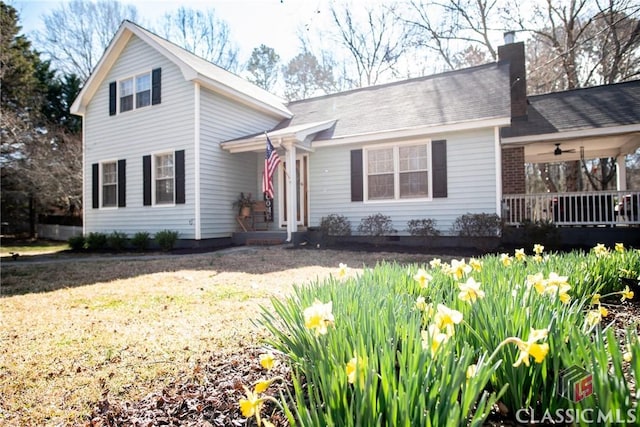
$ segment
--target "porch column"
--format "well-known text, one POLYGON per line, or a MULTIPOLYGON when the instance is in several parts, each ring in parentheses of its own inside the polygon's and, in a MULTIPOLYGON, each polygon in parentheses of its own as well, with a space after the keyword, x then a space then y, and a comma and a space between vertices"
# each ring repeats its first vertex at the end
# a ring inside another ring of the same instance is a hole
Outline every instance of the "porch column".
POLYGON ((296 148, 294 144, 286 144, 286 163, 287 165, 285 177, 287 181, 287 194, 285 195, 287 208, 287 241, 292 242, 292 233, 297 231, 298 227, 297 222, 297 191, 296 148))
POLYGON ((626 183, 626 155, 620 154, 616 160, 616 183, 618 191, 623 191, 627 190, 626 183))

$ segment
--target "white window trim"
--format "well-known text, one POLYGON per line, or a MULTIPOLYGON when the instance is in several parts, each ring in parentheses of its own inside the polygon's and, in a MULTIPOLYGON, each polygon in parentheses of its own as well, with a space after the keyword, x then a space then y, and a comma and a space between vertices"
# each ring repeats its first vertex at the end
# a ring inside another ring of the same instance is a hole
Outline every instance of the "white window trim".
POLYGON ((117 158, 112 160, 105 160, 100 162, 99 165, 99 209, 108 210, 113 210, 119 208, 118 203, 119 185, 118 178, 118 162, 117 158), (103 192, 104 184, 103 165, 110 163, 115 163, 116 167, 116 200, 115 205, 111 206, 104 206, 104 201, 103 192))
POLYGON ((175 151, 160 151, 158 152, 151 153, 151 185, 152 207, 172 207, 176 206, 175 200, 176 198, 176 179, 175 172, 176 174, 175 155, 175 151), (156 157, 164 155, 171 155, 173 159, 173 202, 169 203, 156 203, 156 157))
POLYGON ((391 203, 422 202, 433 200, 433 175, 432 139, 424 139, 399 142, 363 146, 363 203, 369 203, 384 204, 391 203), (427 165, 428 183, 428 197, 400 198, 399 161, 399 148, 403 146, 414 146, 423 144, 427 145, 428 167, 427 165), (394 198, 390 199, 369 199, 368 190, 368 151, 371 151, 386 148, 393 148, 394 176, 394 198))
POLYGON ((137 110, 143 110, 152 106, 153 86, 153 81, 152 70, 146 70, 118 79, 116 82, 116 110, 117 114, 122 114, 131 113, 137 110), (150 88, 149 86, 150 95, 149 104, 143 107, 136 108, 136 96, 137 92, 136 87, 136 78, 145 74, 149 74, 150 88), (121 101, 120 84, 122 81, 132 79, 133 83, 133 102, 132 109, 122 112, 120 108, 121 101))

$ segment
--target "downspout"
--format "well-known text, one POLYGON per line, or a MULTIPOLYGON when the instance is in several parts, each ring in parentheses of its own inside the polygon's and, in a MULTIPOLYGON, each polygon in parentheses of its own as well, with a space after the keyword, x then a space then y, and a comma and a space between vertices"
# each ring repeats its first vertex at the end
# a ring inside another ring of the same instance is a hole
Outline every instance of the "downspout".
POLYGON ((200 198, 201 194, 201 182, 200 171, 201 167, 200 162, 200 128, 201 120, 200 97, 200 84, 196 81, 194 84, 194 141, 194 162, 195 184, 195 203, 194 207, 195 211, 195 234, 195 240, 201 240, 201 202, 200 198))

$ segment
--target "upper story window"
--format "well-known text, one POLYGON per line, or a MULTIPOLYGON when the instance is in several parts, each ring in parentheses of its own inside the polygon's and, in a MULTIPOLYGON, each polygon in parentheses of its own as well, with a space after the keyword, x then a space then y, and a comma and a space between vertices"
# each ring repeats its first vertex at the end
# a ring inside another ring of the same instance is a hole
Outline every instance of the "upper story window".
POLYGON ((136 109, 148 106, 151 104, 151 73, 150 72, 134 77, 119 81, 119 90, 120 112, 125 112, 134 109, 134 104, 136 109))
POLYGON ((428 156, 429 148, 427 143, 398 145, 365 149, 365 156, 367 200, 389 200, 419 198, 429 198, 429 160, 428 156))
POLYGON ((167 153, 165 154, 159 154, 154 156, 154 162, 155 174, 154 178, 155 184, 155 204, 174 204, 174 184, 175 180, 174 155, 173 153, 167 153))
POLYGON ((118 206, 118 190, 117 188, 118 184, 117 180, 118 176, 117 169, 117 162, 108 162, 102 163, 102 207, 114 207, 118 206))

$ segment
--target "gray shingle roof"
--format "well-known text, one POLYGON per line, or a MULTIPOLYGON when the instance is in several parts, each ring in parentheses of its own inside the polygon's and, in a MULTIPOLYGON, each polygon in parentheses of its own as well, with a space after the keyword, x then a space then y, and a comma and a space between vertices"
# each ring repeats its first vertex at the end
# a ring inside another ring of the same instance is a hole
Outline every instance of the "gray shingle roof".
POLYGON ((382 85, 363 88, 290 103, 286 106, 294 113, 293 118, 280 123, 276 129, 312 122, 337 119, 334 127, 318 135, 316 140, 326 139, 375 132, 423 126, 449 124, 473 120, 510 117, 509 74, 509 63, 499 62, 476 67, 382 85))
POLYGON ((528 116, 527 120, 514 121, 511 127, 502 129, 502 138, 535 135, 636 124, 640 124, 640 80, 627 82, 533 96, 529 96, 528 116))

